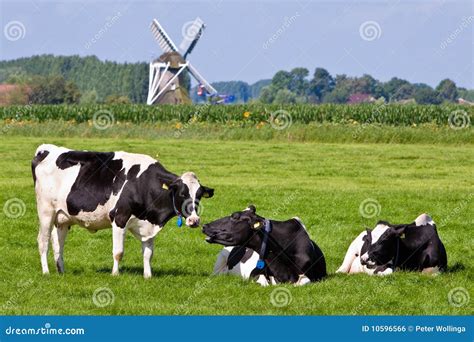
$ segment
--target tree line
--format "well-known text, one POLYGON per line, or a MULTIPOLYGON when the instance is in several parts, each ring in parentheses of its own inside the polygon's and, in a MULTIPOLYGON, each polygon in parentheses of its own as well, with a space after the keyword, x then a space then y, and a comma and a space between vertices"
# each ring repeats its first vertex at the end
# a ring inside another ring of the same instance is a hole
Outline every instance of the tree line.
POLYGON ((439 104, 443 102, 455 102, 461 97, 470 101, 474 101, 474 91, 463 88, 458 88, 451 79, 443 79, 434 89, 425 83, 414 83, 395 77, 386 82, 381 82, 366 74, 361 77, 350 77, 344 74, 333 77, 325 68, 316 68, 311 78, 309 76, 309 69, 299 67, 288 71, 278 71, 272 79, 270 84, 262 89, 259 100, 264 103, 274 103, 278 104, 291 103, 354 103, 380 101, 387 102, 400 102, 411 101, 421 104, 439 104))
POLYGON ((108 102, 129 102, 142 103, 146 101, 148 86, 148 63, 120 63, 108 61, 101 61, 95 56, 80 57, 76 55, 72 56, 41 55, 8 61, 0 61, 0 83, 6 83, 17 84, 27 91, 30 103, 85 103, 108 102))

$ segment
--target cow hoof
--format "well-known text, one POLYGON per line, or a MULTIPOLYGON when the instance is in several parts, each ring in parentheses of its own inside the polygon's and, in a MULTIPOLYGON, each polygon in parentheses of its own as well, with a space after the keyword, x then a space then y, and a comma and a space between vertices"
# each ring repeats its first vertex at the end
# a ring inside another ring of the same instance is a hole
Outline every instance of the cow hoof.
POLYGON ((152 278, 152 274, 144 274, 144 279, 151 279, 152 278))
POLYGON ((112 271, 111 275, 114 276, 119 276, 119 271, 112 271))

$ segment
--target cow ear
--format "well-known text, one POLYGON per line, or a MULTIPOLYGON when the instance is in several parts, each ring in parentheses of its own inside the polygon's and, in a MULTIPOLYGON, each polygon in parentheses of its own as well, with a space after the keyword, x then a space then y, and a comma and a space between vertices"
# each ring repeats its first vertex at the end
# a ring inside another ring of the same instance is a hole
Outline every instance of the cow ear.
POLYGON ((178 189, 178 180, 176 180, 170 183, 171 184, 166 184, 166 185, 170 191, 176 192, 178 189))
POLYGON ((366 230, 367 234, 363 237, 363 240, 368 241, 370 243, 372 240, 372 235, 371 237, 372 230, 368 228, 366 228, 366 230))
POLYGON ((205 198, 209 198, 213 197, 214 193, 214 189, 208 187, 202 186, 201 186, 203 190, 203 195, 201 196, 205 198))
POLYGON ((259 230, 265 227, 265 221, 262 219, 258 217, 256 217, 251 223, 251 228, 255 230, 259 230))
POLYGON ((401 238, 404 238, 405 236, 405 232, 406 226, 402 226, 400 227, 392 228, 394 233, 395 233, 395 235, 401 238))

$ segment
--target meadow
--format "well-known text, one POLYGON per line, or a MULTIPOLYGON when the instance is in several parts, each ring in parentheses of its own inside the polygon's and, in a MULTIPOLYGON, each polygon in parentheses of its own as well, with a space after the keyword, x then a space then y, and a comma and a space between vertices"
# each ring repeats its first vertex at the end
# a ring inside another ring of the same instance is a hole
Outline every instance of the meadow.
POLYGON ((4 207, 0 214, 0 314, 172 315, 177 314, 241 315, 248 314, 310 315, 396 315, 473 315, 472 303, 468 300, 459 305, 459 298, 473 290, 473 236, 474 150, 471 128, 456 130, 441 126, 413 127, 389 127, 385 130, 373 125, 360 129, 352 125, 306 126, 295 125, 278 133, 268 127, 256 128, 190 125, 179 137, 174 136, 171 126, 116 125, 107 130, 96 130, 89 125, 63 122, 15 123, 4 121, 0 143, 0 204, 4 207), (66 274, 57 275, 50 255, 51 275, 42 277, 36 243, 37 218, 30 162, 37 145, 46 142, 78 149, 108 151, 121 150, 148 154, 155 157, 173 172, 195 171, 203 184, 215 188, 214 198, 203 201, 202 220, 207 222, 254 204, 259 215, 280 220, 298 215, 305 222, 311 237, 325 253, 329 275, 324 281, 297 288, 290 285, 263 288, 254 283, 230 276, 211 276, 214 262, 222 246, 206 244, 200 229, 178 228, 174 218, 156 238, 152 280, 143 280, 140 242, 128 234, 120 277, 112 277, 112 239, 110 229, 93 234, 74 226, 67 237, 65 251, 66 274), (360 231, 382 219, 397 223, 408 223, 424 212, 430 213, 438 224, 438 231, 447 249, 449 271, 438 276, 428 276, 417 273, 399 272, 385 278, 368 276, 335 274, 350 243, 360 231), (361 204, 368 199, 375 204, 375 211, 361 215, 361 204), (12 198, 24 204, 14 212, 7 205, 12 198))

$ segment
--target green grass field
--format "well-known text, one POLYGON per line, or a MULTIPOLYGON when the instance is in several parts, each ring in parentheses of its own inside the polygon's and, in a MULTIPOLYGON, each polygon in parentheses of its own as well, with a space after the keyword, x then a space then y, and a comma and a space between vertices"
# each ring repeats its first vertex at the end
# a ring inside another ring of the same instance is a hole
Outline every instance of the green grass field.
POLYGON ((474 146, 468 143, 454 145, 321 143, 313 142, 237 141, 178 139, 169 138, 155 139, 32 137, 13 134, 0 136, 0 203, 2 207, 9 199, 18 198, 26 204, 25 214, 19 218, 10 218, 0 211, 0 314, 79 314, 102 315, 229 314, 334 315, 338 314, 361 315, 386 314, 473 315, 472 301, 460 307, 450 304, 447 296, 453 289, 462 288, 473 296, 473 248, 474 146), (45 142, 63 145, 70 148, 107 151, 118 150, 148 154, 157 158, 170 170, 176 173, 191 170, 196 172, 202 183, 215 188, 215 197, 203 202, 202 220, 207 222, 244 208, 250 203, 255 204, 260 215, 278 220, 298 216, 303 219, 313 240, 320 246, 326 257, 329 275, 325 281, 298 288, 289 285, 265 288, 232 276, 210 276, 220 246, 207 244, 200 229, 177 228, 173 219, 157 237, 153 262, 154 277, 148 281, 142 278, 141 244, 129 234, 126 241, 120 277, 112 277, 112 239, 110 229, 93 234, 80 227, 73 227, 67 238, 65 250, 66 274, 57 275, 50 255, 51 276, 42 276, 36 242, 37 218, 30 162, 37 146, 45 142), (414 273, 401 272, 385 278, 362 275, 334 275, 350 243, 364 227, 373 227, 379 218, 398 223, 408 223, 424 212, 430 213, 438 224, 438 230, 448 252, 449 272, 435 277, 414 273), (359 212, 360 203, 367 198, 375 199, 380 204, 381 212, 373 218, 363 218, 359 212), (105 287, 113 291, 114 303, 104 307, 97 307, 93 301, 93 291, 105 287), (271 299, 283 294, 290 298, 288 305, 280 307, 273 305, 271 299), (289 291, 277 293, 282 287, 289 291))

